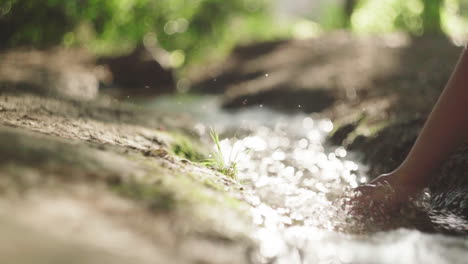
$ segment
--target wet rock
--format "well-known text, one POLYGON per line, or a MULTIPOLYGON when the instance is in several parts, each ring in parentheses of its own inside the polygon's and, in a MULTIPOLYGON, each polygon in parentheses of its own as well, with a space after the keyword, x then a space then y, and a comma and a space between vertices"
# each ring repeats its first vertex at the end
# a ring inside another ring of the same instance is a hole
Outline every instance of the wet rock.
MULTIPOLYGON (((434 180, 432 189, 435 191, 443 192, 441 191, 448 192, 452 189, 468 189, 468 144, 466 143, 456 150, 449 158, 437 173, 434 180)), ((467 192, 462 192, 466 196, 467 192)), ((466 215, 468 216, 468 210, 466 215)))
POLYGON ((168 93, 172 93, 176 91, 175 87, 176 87, 172 70, 163 68, 162 66, 144 46, 138 46, 131 54, 114 57, 100 58, 97 62, 108 67, 112 75, 112 85, 119 90, 117 92, 123 96, 154 95, 168 93))
POLYGON ((324 89, 306 90, 302 90, 298 89, 294 90, 289 90, 285 93, 281 88, 264 91, 260 91, 260 92, 247 95, 239 95, 241 96, 233 95, 227 96, 222 107, 229 108, 237 108, 240 106, 259 106, 261 107, 266 106, 285 111, 314 112, 318 112, 322 111, 333 104, 336 99, 330 92, 324 89))
POLYGON ((349 137, 352 132, 356 130, 356 129, 364 118, 364 116, 363 116, 357 120, 344 125, 343 125, 337 129, 329 136, 328 141, 335 145, 342 145, 347 138, 349 137))
POLYGON ((368 173, 371 178, 376 177, 381 174, 390 172, 397 168, 405 158, 415 141, 424 123, 425 119, 421 117, 420 118, 404 119, 392 122, 387 125, 380 130, 371 135, 365 136, 357 137, 347 145, 348 149, 363 153, 363 161, 370 166, 369 172, 368 173))

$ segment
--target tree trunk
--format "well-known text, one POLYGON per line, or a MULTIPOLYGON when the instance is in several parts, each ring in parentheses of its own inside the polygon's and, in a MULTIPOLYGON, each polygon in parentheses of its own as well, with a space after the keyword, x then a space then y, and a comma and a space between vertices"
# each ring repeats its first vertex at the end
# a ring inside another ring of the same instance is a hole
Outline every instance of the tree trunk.
POLYGON ((423 22, 424 34, 440 34, 442 33, 441 22, 440 12, 442 5, 442 0, 423 0, 424 8, 424 10, 422 16, 423 22))
POLYGON ((350 28, 352 23, 351 22, 351 18, 357 3, 357 0, 345 0, 344 5, 345 25, 346 28, 350 28))

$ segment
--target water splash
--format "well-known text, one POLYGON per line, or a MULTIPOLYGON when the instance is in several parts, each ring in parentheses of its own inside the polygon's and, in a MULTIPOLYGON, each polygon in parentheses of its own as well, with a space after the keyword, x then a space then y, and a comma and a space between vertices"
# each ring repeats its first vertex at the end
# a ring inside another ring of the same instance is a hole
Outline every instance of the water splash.
MULTIPOLYGON (((287 115, 270 110, 265 107, 254 107, 233 112, 222 111, 216 98, 203 97, 178 106, 176 111, 191 113, 193 118, 200 121, 194 129, 207 139, 207 127, 213 127, 223 136, 230 139, 220 142, 225 153, 235 152, 239 158, 235 161, 229 160, 225 162, 236 162, 238 180, 242 182, 250 192, 248 201, 252 206, 251 213, 258 230, 253 236, 259 241, 259 249, 252 255, 253 263, 275 263, 279 264, 312 263, 403 263, 459 263, 464 263, 468 255, 468 242, 462 238, 425 234, 415 230, 401 229, 365 235, 351 235, 341 231, 356 224, 366 225, 371 219, 357 219, 349 216, 344 207, 345 200, 341 199, 351 189, 368 180, 365 174, 366 168, 359 161, 357 154, 348 152, 345 148, 325 145, 325 138, 333 129, 333 124, 330 120, 301 114, 287 115)), ((462 223, 452 215, 446 214, 445 218, 434 212, 433 222, 440 221, 444 224, 453 226, 462 223)), ((166 105, 175 105, 167 98, 162 100, 166 105)), ((423 199, 423 204, 415 205, 428 208, 427 202, 423 199)))

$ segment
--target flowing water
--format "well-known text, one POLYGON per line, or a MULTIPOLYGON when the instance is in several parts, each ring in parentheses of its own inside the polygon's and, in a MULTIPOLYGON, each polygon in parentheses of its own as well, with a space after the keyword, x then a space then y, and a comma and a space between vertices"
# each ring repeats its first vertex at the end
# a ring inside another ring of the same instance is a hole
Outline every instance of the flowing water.
MULTIPOLYGON (((343 210, 339 201, 346 191, 368 181, 365 166, 359 163, 359 155, 347 152, 343 147, 329 146, 324 142, 327 135, 334 127, 330 120, 302 114, 286 114, 273 111, 261 105, 232 112, 220 110, 218 98, 214 97, 169 97, 151 103, 151 107, 167 111, 185 113, 198 122, 194 128, 205 140, 209 141, 209 128, 213 127, 220 135, 221 140, 220 144, 225 164, 237 166, 237 177, 251 194, 248 201, 252 206, 252 216, 259 230, 252 236, 259 241, 259 249, 252 256, 254 263, 386 263, 468 263, 468 237, 424 233, 413 228, 407 229, 402 228, 358 235, 349 233, 356 221, 343 210)), ((466 228, 466 223, 454 217, 453 223, 466 228)))

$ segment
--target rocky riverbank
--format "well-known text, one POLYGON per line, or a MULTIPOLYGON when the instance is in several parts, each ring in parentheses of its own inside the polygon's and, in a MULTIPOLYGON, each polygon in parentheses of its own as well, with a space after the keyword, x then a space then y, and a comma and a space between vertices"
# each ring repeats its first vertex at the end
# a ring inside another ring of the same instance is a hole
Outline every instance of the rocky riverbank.
POLYGON ((157 260, 163 263, 247 263, 253 245, 248 234, 251 224, 241 185, 230 178, 191 161, 203 157, 205 149, 196 145, 197 140, 186 135, 188 121, 173 115, 149 113, 128 105, 117 105, 111 101, 79 102, 27 94, 2 92, 0 96, 0 197, 2 232, 18 232, 13 237, 2 235, 0 247, 4 253, 0 258, 5 263, 29 263, 30 259, 37 258, 44 263, 82 263, 83 259, 90 263, 152 263, 157 260))
MULTIPOLYGON (((172 73, 141 57, 141 50, 119 58, 98 60, 84 56, 73 57, 66 51, 15 51, 1 53, 0 72, 0 197, 2 232, 0 262, 31 263, 31 259, 42 260, 34 263, 93 263, 173 263, 251 263, 257 245, 251 233, 257 220, 251 218, 252 195, 242 183, 200 164, 208 155, 212 147, 200 141, 199 124, 180 112, 165 112, 130 103, 134 96, 147 96, 174 91, 172 73), (129 64, 149 65, 163 76, 159 78, 142 71, 146 79, 135 76, 122 76, 122 67, 129 64), (116 93, 106 88, 120 86, 116 93)), ((205 95, 214 93, 222 97, 224 108, 234 112, 244 107, 270 107, 292 116, 300 111, 293 124, 303 126, 293 142, 281 128, 289 122, 260 128, 256 137, 242 139, 260 148, 267 143, 259 135, 265 135, 275 147, 263 150, 269 157, 256 157, 268 173, 290 175, 280 203, 284 208, 275 208, 274 203, 256 201, 263 220, 305 228, 304 216, 288 210, 286 200, 313 216, 327 217, 310 206, 302 209, 301 199, 321 202, 325 212, 331 195, 326 195, 331 187, 343 186, 342 177, 357 186, 356 163, 338 160, 346 156, 346 149, 360 153, 370 169, 370 177, 389 171, 399 164, 413 143, 427 115, 448 78, 461 49, 442 38, 412 39, 404 35, 377 37, 357 37, 341 32, 315 39, 279 41, 240 47, 223 63, 205 67, 189 76, 193 86, 191 91, 205 95), (315 163, 285 157, 296 152, 314 153, 315 163), (320 137, 334 128, 327 142, 337 146, 333 153, 325 153, 320 137), (327 163, 331 172, 348 163, 348 168, 325 180, 319 174, 327 170, 327 163), (301 191, 306 198, 289 196, 291 191, 301 191), (315 128, 315 134, 305 130, 315 128)), ((439 171, 432 186, 435 195, 434 208, 447 208, 459 215, 468 216, 465 193, 468 148, 462 146, 439 171)), ((264 187, 275 183, 263 181, 264 187)), ((227 133, 237 134, 239 128, 227 133)), ((258 197, 269 197, 267 192, 258 197)))

